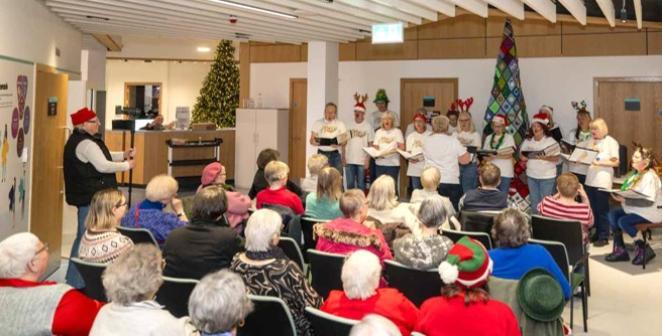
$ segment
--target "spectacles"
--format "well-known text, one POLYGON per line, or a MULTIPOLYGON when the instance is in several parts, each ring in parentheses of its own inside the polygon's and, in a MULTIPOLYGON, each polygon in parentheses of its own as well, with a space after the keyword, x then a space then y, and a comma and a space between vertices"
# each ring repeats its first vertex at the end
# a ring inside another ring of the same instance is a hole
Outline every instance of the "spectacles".
POLYGON ((459 119, 458 121, 462 122, 466 121, 470 121, 470 119, 459 119))
POLYGON ((35 256, 36 256, 45 251, 48 251, 49 249, 48 243, 44 242, 42 247, 35 252, 35 256))
POLYGON ((122 202, 120 202, 114 207, 119 208, 123 206, 127 206, 128 204, 128 202, 126 201, 122 202))
POLYGON ((86 123, 100 124, 100 121, 97 119, 94 119, 86 121, 86 123))

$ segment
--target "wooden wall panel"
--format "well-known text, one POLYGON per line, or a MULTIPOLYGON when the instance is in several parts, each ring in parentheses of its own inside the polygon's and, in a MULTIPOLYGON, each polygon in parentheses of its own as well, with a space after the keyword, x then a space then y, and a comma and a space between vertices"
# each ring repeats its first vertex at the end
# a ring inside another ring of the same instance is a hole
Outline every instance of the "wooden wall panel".
POLYGON ((616 27, 612 28, 608 26, 602 26, 590 25, 584 26, 577 24, 566 23, 562 23, 562 30, 563 34, 581 34, 604 33, 617 33, 638 32, 637 28, 627 27, 616 27))
POLYGON ((251 64, 250 55, 250 43, 241 42, 239 48, 239 60, 240 82, 240 97, 239 101, 240 105, 244 100, 249 98, 250 94, 250 62, 251 64))
POLYGON ((418 26, 412 26, 414 27, 405 28, 404 31, 404 39, 405 41, 412 40, 417 40, 418 38, 418 26))
POLYGON ((360 42, 356 44, 356 49, 357 60, 389 60, 412 59, 417 59, 417 41, 406 41, 401 44, 378 44, 374 45, 368 42, 360 42))
POLYGON ((485 57, 485 38, 466 38, 464 39, 445 39, 423 40, 418 41, 418 59, 434 59, 457 58, 481 58, 485 57))
POLYGON ((352 61, 356 60, 356 43, 343 43, 339 44, 339 61, 352 61))
MULTIPOLYGON (((518 57, 555 57, 562 56, 562 40, 561 35, 550 36, 521 36, 516 38, 518 57)), ((502 38, 500 37, 489 37, 487 40, 487 44, 486 48, 487 54, 486 56, 491 58, 497 56, 498 51, 502 38)))
POLYGON ((648 53, 651 54, 662 54, 662 31, 658 31, 650 32, 649 30, 647 39, 648 41, 648 53))
POLYGON ((305 43, 300 46, 300 61, 303 62, 307 62, 308 58, 307 56, 308 54, 308 45, 305 43))
POLYGON ((646 35, 642 32, 638 33, 586 34, 581 35, 577 34, 563 35, 563 56, 597 56, 620 55, 646 55, 646 35))
POLYGON ((299 45, 281 44, 277 45, 251 45, 250 56, 251 62, 255 63, 266 62, 301 62, 301 48, 299 45))
MULTIPOLYGON (((521 36, 556 35, 561 35, 561 24, 554 24, 547 21, 527 21, 511 20, 516 37, 521 36)), ((491 37, 501 37, 503 34, 503 28, 505 20, 504 18, 490 17, 486 21, 487 25, 486 36, 491 37)))
POLYGON ((485 36, 485 19, 474 15, 466 15, 459 17, 435 22, 419 26, 418 27, 418 38, 421 40, 426 39, 447 38, 470 37, 481 37, 485 36))

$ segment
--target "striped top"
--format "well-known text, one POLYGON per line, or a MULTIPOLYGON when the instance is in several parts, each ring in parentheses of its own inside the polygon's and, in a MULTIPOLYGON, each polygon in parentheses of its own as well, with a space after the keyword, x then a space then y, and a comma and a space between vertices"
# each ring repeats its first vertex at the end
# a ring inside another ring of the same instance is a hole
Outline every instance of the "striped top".
POLYGON ((574 221, 580 221, 582 228, 582 234, 584 242, 588 244, 588 234, 589 228, 593 226, 594 222, 593 214, 590 205, 582 203, 568 204, 563 203, 551 196, 547 196, 538 205, 538 212, 542 215, 550 218, 574 221))
POLYGON ((134 245, 130 238, 127 237, 116 231, 109 231, 93 232, 86 230, 81 240, 78 254, 80 259, 91 262, 100 263, 111 263, 122 254, 130 250, 134 245))

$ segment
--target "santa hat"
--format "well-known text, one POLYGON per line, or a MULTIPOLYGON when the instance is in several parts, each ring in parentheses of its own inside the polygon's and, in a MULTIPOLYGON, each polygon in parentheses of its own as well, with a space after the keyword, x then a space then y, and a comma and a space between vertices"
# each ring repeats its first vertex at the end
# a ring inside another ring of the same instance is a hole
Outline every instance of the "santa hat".
POLYGON ((445 284, 456 284, 468 288, 476 288, 484 285, 492 271, 493 264, 484 246, 479 242, 466 236, 458 240, 448 253, 446 260, 439 265, 438 271, 442 280, 445 284))
POLYGON ((96 117, 97 117, 96 113, 92 110, 86 107, 85 107, 70 115, 72 122, 73 125, 76 126, 88 121, 96 117))
POLYGON ((426 116, 421 113, 416 113, 413 118, 413 121, 420 120, 424 122, 427 122, 427 120, 426 116))
POLYGON ((548 126, 549 124, 549 116, 548 114, 539 112, 533 116, 532 122, 536 122, 541 124, 545 126, 548 126))
POLYGON ((366 112, 366 108, 364 104, 360 102, 357 102, 354 106, 354 111, 366 112))
POLYGON ((498 114, 493 116, 492 121, 494 123, 499 123, 505 125, 503 126, 508 126, 509 124, 508 118, 503 114, 498 114))
POLYGON ((543 111, 550 115, 553 115, 553 111, 554 109, 550 106, 546 105, 542 105, 539 110, 539 112, 543 112, 543 111))
POLYGON ((216 179, 223 169, 223 165, 218 162, 214 162, 209 164, 204 168, 202 173, 201 182, 203 186, 207 186, 213 184, 216 179))

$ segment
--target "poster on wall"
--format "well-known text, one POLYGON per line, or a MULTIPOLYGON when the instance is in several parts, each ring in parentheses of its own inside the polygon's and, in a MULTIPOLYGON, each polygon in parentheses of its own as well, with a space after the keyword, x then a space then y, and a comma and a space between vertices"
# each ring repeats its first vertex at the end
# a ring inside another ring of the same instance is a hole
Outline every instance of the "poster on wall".
POLYGON ((0 188, 0 239, 13 233, 28 230, 28 224, 29 176, 30 168, 27 154, 31 145, 31 114, 34 94, 33 65, 26 64, 5 60, 0 60, 0 163, 1 167, 0 188))

